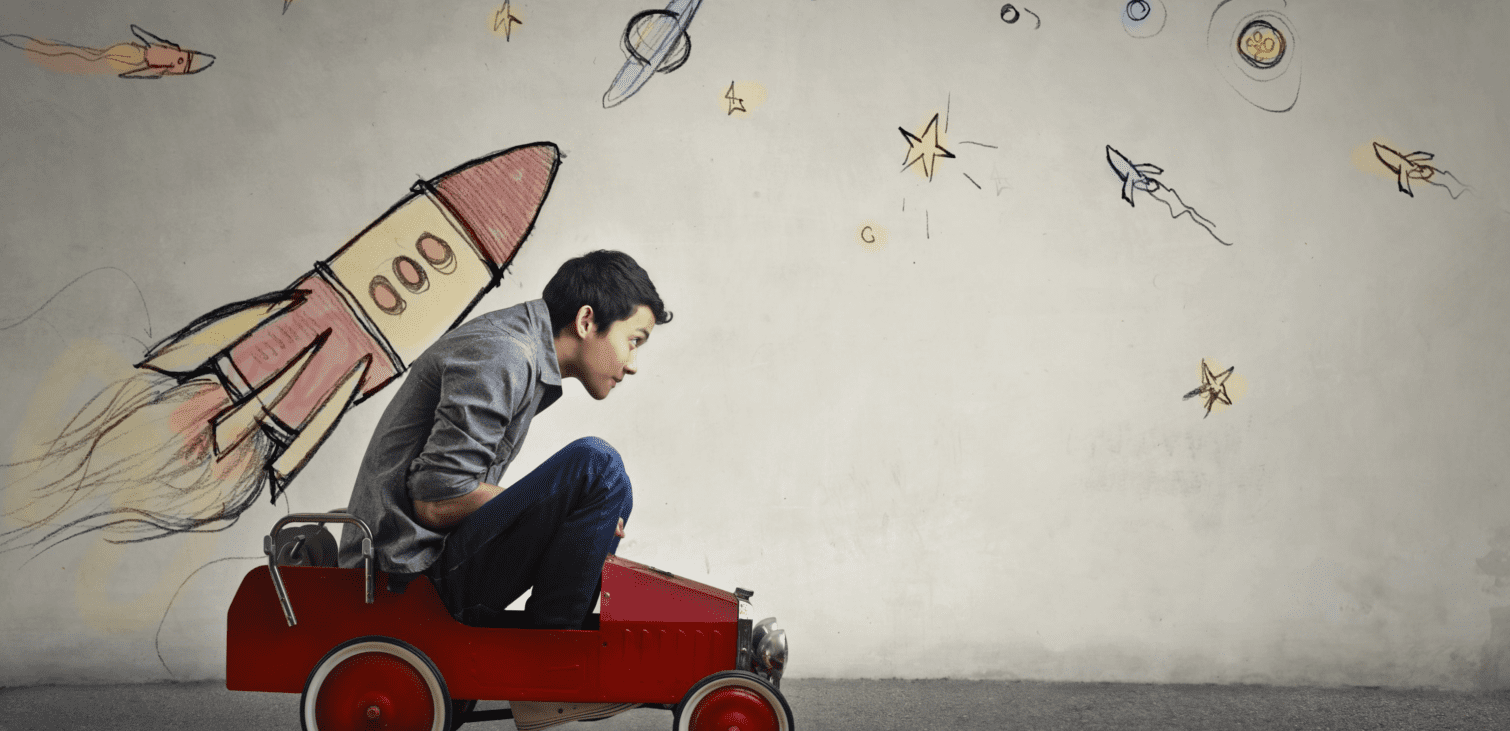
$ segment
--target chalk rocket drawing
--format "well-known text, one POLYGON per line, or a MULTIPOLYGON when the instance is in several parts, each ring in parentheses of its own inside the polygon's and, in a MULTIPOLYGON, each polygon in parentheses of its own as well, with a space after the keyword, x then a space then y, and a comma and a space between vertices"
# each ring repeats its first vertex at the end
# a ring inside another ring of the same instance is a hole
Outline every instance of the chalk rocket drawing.
POLYGON ((1405 154, 1375 141, 1373 147, 1377 158, 1397 176, 1398 190, 1414 198, 1410 180, 1416 180, 1447 189, 1450 196, 1455 200, 1467 189, 1457 178, 1448 171, 1427 163, 1435 157, 1432 153, 1417 151, 1405 154), (1456 185, 1449 185, 1445 179, 1450 179, 1456 185))
POLYGON ((1200 225, 1220 243, 1230 246, 1231 242, 1224 241, 1212 230, 1215 224, 1202 216, 1193 208, 1184 203, 1175 190, 1164 185, 1153 176, 1162 174, 1164 169, 1152 164, 1134 164, 1121 153, 1108 145, 1106 149, 1106 156, 1109 164, 1122 181, 1121 196, 1131 206, 1135 206, 1134 191, 1142 191, 1169 207, 1172 218, 1178 218, 1183 215, 1189 215, 1191 219, 1200 225), (1162 194, 1165 192, 1179 204, 1178 211, 1173 203, 1162 194))
POLYGON ((6 489, 26 491, 19 509, 6 512, 24 525, 0 533, 0 552, 30 547, 43 550, 75 536, 102 530, 107 540, 120 543, 148 540, 186 531, 220 530, 229 527, 267 485, 274 502, 316 452, 347 410, 390 383, 436 338, 462 321, 485 293, 495 287, 533 226, 562 158, 554 143, 534 143, 491 154, 414 185, 410 194, 286 289, 215 309, 149 349, 137 373, 108 387, 86 405, 40 455, 11 468, 31 469, 6 489))
POLYGON ((703 0, 672 0, 664 10, 646 10, 634 15, 626 26, 622 39, 622 45, 627 57, 625 62, 604 95, 602 103, 604 108, 610 108, 618 105, 640 90, 656 72, 668 73, 681 67, 690 56, 691 40, 686 30, 703 0))
POLYGON ((185 49, 173 43, 132 24, 130 28, 138 42, 117 43, 106 48, 92 48, 50 40, 42 40, 19 34, 0 35, 0 41, 25 52, 31 61, 51 70, 76 74, 111 74, 130 79, 148 79, 195 74, 209 68, 215 62, 215 56, 197 51, 185 49))
POLYGON ((1203 395, 1206 414, 1203 418, 1209 415, 1215 403, 1219 402, 1231 406, 1232 401, 1227 391, 1226 382, 1235 370, 1235 365, 1218 374, 1214 374, 1204 358, 1201 363, 1202 382, 1199 387, 1185 394, 1183 398, 1186 400, 1203 395))
POLYGON ((1161 0, 1130 0, 1123 5, 1120 14, 1120 19, 1125 31, 1131 36, 1137 38, 1147 38, 1158 34, 1163 28, 1167 20, 1167 13, 1161 0))
MULTIPOLYGON (((1247 101, 1257 107, 1272 112, 1286 112, 1293 108, 1298 98, 1301 80, 1298 38, 1288 18, 1278 11, 1265 7, 1265 0, 1223 0, 1212 13, 1207 36, 1208 51, 1222 78, 1247 101)), ((1283 7, 1286 0, 1277 0, 1283 7)))

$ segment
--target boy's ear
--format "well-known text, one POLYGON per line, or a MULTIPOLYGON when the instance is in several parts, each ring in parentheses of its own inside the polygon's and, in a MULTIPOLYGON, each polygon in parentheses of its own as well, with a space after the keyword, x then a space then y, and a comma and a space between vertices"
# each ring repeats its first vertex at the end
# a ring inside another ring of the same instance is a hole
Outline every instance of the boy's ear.
POLYGON ((590 305, 583 305, 578 311, 574 319, 574 328, 579 337, 584 338, 594 333, 596 329, 594 319, 594 311, 590 305))

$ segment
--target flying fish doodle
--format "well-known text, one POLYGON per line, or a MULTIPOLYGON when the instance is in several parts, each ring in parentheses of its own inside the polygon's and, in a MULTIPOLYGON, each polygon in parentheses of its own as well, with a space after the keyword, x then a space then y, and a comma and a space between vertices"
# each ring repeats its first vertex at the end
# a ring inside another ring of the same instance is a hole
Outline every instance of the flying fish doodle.
POLYGON ((31 548, 40 552, 67 539, 97 531, 112 543, 144 541, 183 532, 221 530, 232 525, 266 487, 274 502, 316 452, 348 409, 389 384, 436 338, 463 320, 484 294, 496 286, 533 226, 562 158, 554 143, 534 143, 481 157, 414 186, 411 193, 287 289, 217 308, 150 348, 137 370, 102 390, 30 458, 10 464, 7 516, 22 525, 0 533, 0 552, 31 548))

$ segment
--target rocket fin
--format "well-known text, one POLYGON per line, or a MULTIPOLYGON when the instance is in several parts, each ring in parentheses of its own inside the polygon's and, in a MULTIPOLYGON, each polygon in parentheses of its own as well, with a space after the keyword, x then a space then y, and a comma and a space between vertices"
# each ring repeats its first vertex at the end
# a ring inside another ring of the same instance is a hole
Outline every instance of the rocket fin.
POLYGON ((1135 175, 1130 174, 1123 179, 1122 192, 1122 198, 1127 201, 1130 205, 1135 205, 1133 198, 1133 192, 1136 179, 1135 175))
POLYGON ((206 364, 220 353, 232 347, 248 334, 275 318, 284 314, 303 302, 306 294, 303 290, 287 290, 224 306, 202 316, 174 335, 153 347, 136 367, 153 370, 169 375, 186 375, 205 370, 206 364))
POLYGON ((1400 191, 1413 197, 1413 192, 1410 186, 1409 179, 1412 168, 1403 164, 1397 172, 1398 186, 1400 191))
POLYGON ((279 492, 305 465, 333 430, 340 418, 351 405, 371 361, 370 354, 357 362, 298 430, 298 435, 269 467, 275 487, 279 492))
POLYGON ((177 44, 157 36, 136 25, 132 24, 130 27, 134 36, 147 45, 160 45, 171 46, 177 48, 177 44))
POLYGON ((328 330, 308 346, 286 367, 247 396, 241 403, 233 405, 212 418, 214 445, 217 458, 222 457, 233 449, 271 415, 271 411, 299 378, 314 355, 324 343, 328 334, 328 330))

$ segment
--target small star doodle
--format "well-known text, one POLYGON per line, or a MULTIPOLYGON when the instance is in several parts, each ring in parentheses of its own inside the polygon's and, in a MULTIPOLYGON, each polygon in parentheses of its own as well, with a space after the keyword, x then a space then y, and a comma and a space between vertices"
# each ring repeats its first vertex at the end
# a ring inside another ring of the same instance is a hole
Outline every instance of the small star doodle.
POLYGON ((1187 400, 1199 396, 1204 396, 1205 401, 1206 417, 1210 414, 1215 403, 1219 402, 1230 406, 1232 402, 1227 390, 1226 382, 1236 368, 1230 367, 1218 374, 1214 374, 1204 358, 1201 363, 1202 379, 1201 386, 1185 394, 1183 398, 1187 400))

